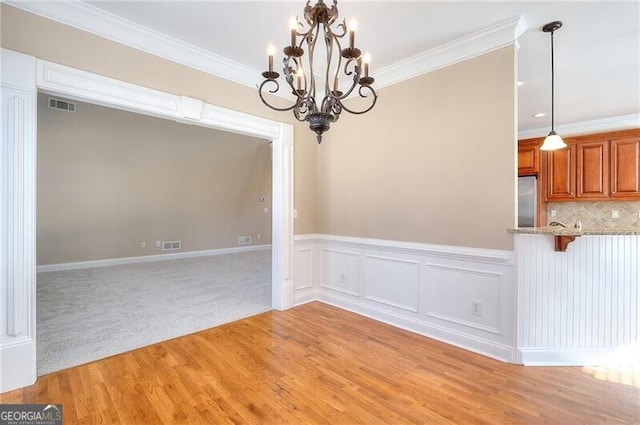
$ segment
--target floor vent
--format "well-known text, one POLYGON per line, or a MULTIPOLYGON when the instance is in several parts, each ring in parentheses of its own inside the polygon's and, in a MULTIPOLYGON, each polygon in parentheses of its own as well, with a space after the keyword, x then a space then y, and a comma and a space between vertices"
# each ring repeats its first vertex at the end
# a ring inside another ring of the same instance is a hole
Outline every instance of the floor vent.
POLYGON ((181 249, 181 241, 163 241, 162 244, 162 250, 164 251, 173 250, 177 250, 181 249))
POLYGON ((49 97, 49 108, 75 113, 76 111, 76 105, 75 103, 49 97))
POLYGON ((238 238, 238 245, 247 245, 252 243, 252 239, 251 236, 241 236, 239 237, 238 238))

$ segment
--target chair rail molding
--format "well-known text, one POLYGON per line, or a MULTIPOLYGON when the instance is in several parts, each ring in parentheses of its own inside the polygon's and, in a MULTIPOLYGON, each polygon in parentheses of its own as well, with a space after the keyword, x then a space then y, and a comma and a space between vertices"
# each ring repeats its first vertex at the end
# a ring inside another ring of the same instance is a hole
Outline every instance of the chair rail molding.
POLYGON ((10 126, 3 125, 2 148, 2 241, 1 248, 2 268, 0 294, 2 335, 0 341, 0 392, 31 385, 35 380, 35 239, 36 101, 37 91, 60 95, 73 99, 129 111, 271 140, 273 144, 272 285, 272 306, 280 311, 293 306, 292 259, 293 247, 293 126, 207 104, 199 100, 151 89, 28 56, 2 48, 2 87, 3 101, 2 118, 4 123, 12 122, 10 126), (8 322, 16 336, 9 335, 7 326, 8 322))
POLYGON ((371 318, 507 362, 517 362, 516 337, 516 278, 513 252, 506 251, 329 235, 313 235, 295 235, 294 254, 294 303, 298 305, 313 301, 320 301, 367 316, 371 318), (482 311, 473 313, 473 303, 480 303, 482 311))

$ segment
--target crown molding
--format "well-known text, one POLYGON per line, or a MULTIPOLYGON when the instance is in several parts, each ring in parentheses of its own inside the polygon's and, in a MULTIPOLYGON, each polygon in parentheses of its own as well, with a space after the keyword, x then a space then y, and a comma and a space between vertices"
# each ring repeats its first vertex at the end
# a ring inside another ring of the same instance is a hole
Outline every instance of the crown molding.
MULTIPOLYGON (((30 2, 0 0, 9 5, 131 47, 254 89, 261 82, 260 71, 251 68, 159 32, 135 23, 81 1, 58 1, 30 2)), ((518 37, 528 29, 522 16, 516 16, 469 35, 424 52, 381 69, 376 74, 376 88, 382 88, 495 50, 513 44, 518 48, 518 37)))
POLYGON ((376 89, 388 86, 476 57, 507 46, 512 45, 519 49, 518 38, 528 29, 524 17, 520 15, 503 21, 481 30, 418 54, 376 71, 376 89))
POLYGON ((255 89, 260 77, 260 72, 251 68, 182 41, 178 39, 135 23, 81 1, 1 1, 5 3, 23 10, 99 36, 169 60, 255 89))
MULTIPOLYGON (((640 128, 640 113, 627 115, 605 118, 555 126, 556 132, 563 136, 571 136, 587 134, 608 131, 621 130, 635 128, 640 128)), ((518 134, 518 139, 526 139, 546 136, 549 131, 549 127, 544 127, 535 129, 521 130, 518 134)))

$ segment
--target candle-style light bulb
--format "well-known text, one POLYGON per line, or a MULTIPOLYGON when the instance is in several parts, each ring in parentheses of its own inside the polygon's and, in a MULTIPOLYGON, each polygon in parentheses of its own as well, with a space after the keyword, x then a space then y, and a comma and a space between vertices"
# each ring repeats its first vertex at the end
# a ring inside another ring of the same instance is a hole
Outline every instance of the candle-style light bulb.
POLYGON ((355 32, 357 28, 357 22, 355 19, 351 19, 348 24, 349 32, 350 48, 354 48, 355 34, 355 32))
POLYGON ((275 52, 275 47, 273 44, 269 44, 268 49, 267 47, 268 58, 268 62, 269 66, 268 68, 269 72, 272 72, 273 70, 273 59, 275 52))
POLYGON ((298 23, 296 18, 292 16, 290 20, 291 40, 291 45, 293 48, 296 44, 296 40, 298 23))
POLYGON ((369 53, 368 52, 363 56, 364 70, 365 77, 369 77, 369 65, 371 61, 371 57, 369 53))
POLYGON ((304 73, 302 67, 298 67, 295 74, 296 75, 297 85, 297 89, 300 90, 301 90, 302 84, 302 79, 304 75, 304 73))

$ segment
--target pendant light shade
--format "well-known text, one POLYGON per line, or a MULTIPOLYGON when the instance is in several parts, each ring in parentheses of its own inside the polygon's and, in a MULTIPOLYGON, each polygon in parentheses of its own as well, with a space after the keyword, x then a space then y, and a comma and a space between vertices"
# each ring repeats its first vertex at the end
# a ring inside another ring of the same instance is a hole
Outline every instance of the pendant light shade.
POLYGON ((540 148, 540 150, 548 151, 562 149, 567 147, 567 145, 559 135, 554 131, 554 107, 555 103, 554 92, 554 52, 553 35, 555 31, 562 27, 562 21, 555 21, 545 25, 542 31, 551 33, 551 112, 551 130, 540 148))
POLYGON ((548 151, 562 149, 567 147, 567 145, 559 135, 555 131, 551 131, 547 137, 545 138, 540 150, 548 151))

